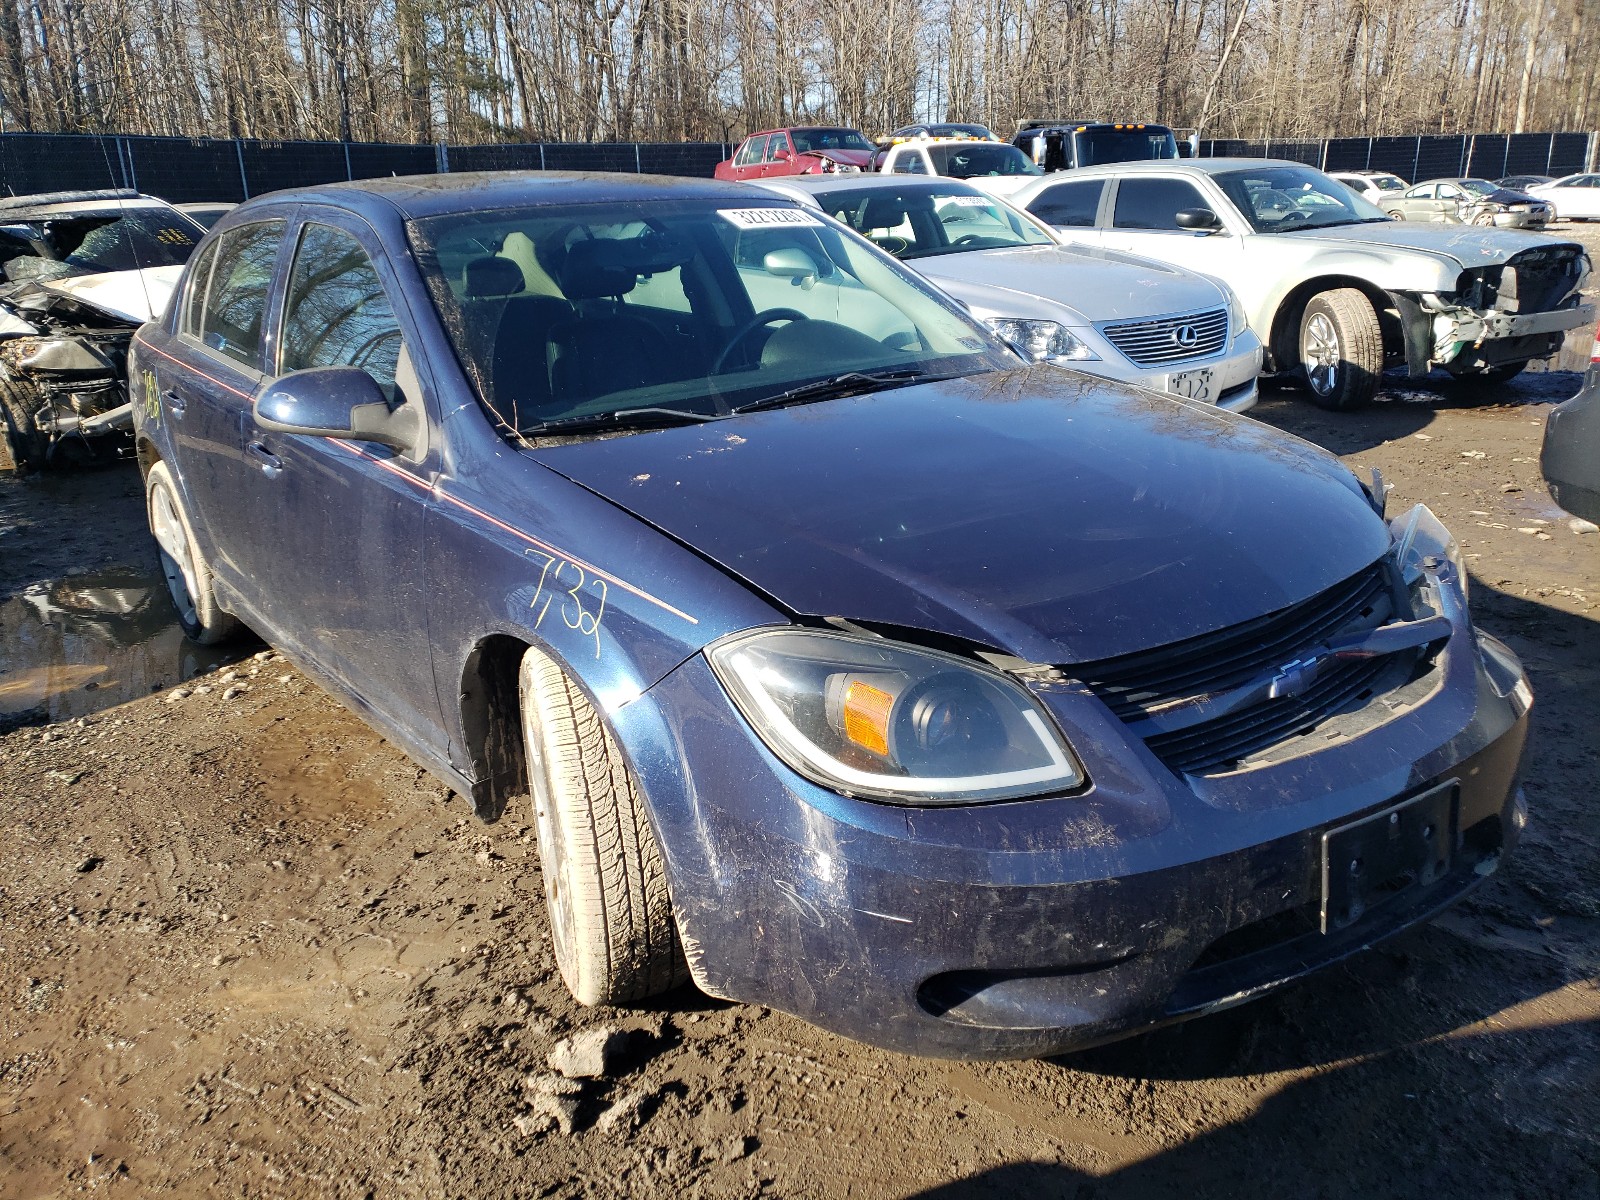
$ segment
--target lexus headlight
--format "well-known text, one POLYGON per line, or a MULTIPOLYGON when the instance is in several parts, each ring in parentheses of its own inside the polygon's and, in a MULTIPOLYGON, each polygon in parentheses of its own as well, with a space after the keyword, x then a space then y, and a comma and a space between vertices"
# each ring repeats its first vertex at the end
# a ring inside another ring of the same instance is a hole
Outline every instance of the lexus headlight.
POLYGON ((826 631, 768 630, 732 638, 708 649, 709 662, 739 709, 770 749, 797 772, 834 791, 903 803, 936 805, 1007 799, 1067 791, 1084 783, 1084 773, 1048 716, 1029 693, 1007 677, 954 656, 879 639, 826 631))
POLYGON ((1248 323, 1242 304, 1234 290, 1225 284, 1219 283, 1226 298, 1230 332, 1230 337, 1237 337, 1245 331, 1248 323))
POLYGON ((997 335, 1020 348, 1032 361, 1077 361, 1096 360, 1100 357, 1071 331, 1057 322, 1041 320, 994 319, 987 321, 988 325, 997 335))
POLYGON ((1453 565, 1463 599, 1467 596, 1468 578, 1465 559, 1457 540, 1426 505, 1419 504, 1390 524, 1396 559, 1407 587, 1414 587, 1426 571, 1440 562, 1447 561, 1453 565))

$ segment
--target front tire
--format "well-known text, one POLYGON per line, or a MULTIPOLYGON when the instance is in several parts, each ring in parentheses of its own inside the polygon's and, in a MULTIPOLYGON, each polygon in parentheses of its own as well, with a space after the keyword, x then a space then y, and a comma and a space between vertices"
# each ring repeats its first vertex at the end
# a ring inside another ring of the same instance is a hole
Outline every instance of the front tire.
POLYGON ((156 461, 146 477, 147 513, 150 528, 158 544, 162 570, 184 634, 197 644, 210 645, 227 641, 241 631, 240 621, 220 608, 216 599, 212 571, 200 552, 171 474, 164 461, 156 461))
POLYGON ((1375 395, 1383 364, 1383 341, 1377 314, 1368 298, 1356 288, 1342 288, 1319 293, 1311 298, 1301 316, 1298 352, 1305 381, 1315 403, 1324 408, 1336 411, 1348 411, 1368 405, 1375 395))
POLYGON ((26 473, 42 470, 48 460, 49 436, 38 428, 33 416, 45 402, 39 390, 30 381, 0 380, 0 471, 26 473))
POLYGON ((559 970, 572 995, 584 1005, 633 1003, 679 986, 690 977, 672 912, 660 850, 630 769, 603 719, 561 666, 537 648, 524 653, 519 674, 524 740, 554 952, 559 970))

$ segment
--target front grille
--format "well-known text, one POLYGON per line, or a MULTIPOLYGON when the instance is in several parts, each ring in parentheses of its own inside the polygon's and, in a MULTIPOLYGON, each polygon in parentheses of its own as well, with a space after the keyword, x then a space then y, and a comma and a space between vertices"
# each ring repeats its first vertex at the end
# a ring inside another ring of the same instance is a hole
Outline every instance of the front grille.
POLYGON ((1282 668, 1337 637, 1376 628, 1397 616, 1387 560, 1382 558, 1359 573, 1298 604, 1228 628, 1161 647, 1070 669, 1123 721, 1137 728, 1153 752, 1174 771, 1193 774, 1228 767, 1256 752, 1304 732, 1369 698, 1374 685, 1394 664, 1394 656, 1326 661, 1309 686, 1297 695, 1258 699, 1229 711, 1173 728, 1157 728, 1150 719, 1178 707, 1200 707, 1199 702, 1270 678, 1282 668))
POLYGON ((1228 320, 1225 308, 1206 312, 1148 320, 1124 322, 1102 326, 1101 331, 1113 345, 1136 365, 1150 367, 1212 356, 1223 350, 1227 337, 1228 320))

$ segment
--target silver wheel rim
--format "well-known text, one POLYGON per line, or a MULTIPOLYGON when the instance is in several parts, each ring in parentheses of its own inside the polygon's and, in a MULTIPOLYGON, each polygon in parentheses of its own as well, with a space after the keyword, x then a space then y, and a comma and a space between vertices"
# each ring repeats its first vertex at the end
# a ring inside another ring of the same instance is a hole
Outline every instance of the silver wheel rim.
POLYGON ((185 625, 198 626, 197 607, 194 600, 194 581, 193 560, 188 538, 170 491, 164 484, 156 483, 151 492, 151 528, 159 546, 162 569, 173 602, 185 625))
POLYGON ((1324 313, 1316 313, 1307 322, 1302 337, 1302 360, 1310 386, 1320 397, 1332 394, 1338 386, 1339 367, 1342 357, 1337 333, 1331 320, 1324 313))

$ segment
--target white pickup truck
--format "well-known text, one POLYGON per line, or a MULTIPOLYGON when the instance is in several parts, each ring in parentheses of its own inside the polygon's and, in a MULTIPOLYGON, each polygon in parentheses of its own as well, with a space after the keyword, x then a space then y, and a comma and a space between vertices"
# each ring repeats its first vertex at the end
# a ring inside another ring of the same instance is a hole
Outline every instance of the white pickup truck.
POLYGON ((1591 265, 1580 244, 1516 230, 1397 222, 1320 171, 1292 162, 1220 158, 1092 166, 1027 182, 1009 198, 1072 240, 1134 253, 1213 276, 1232 286, 1266 349, 1268 371, 1301 373, 1316 402, 1330 409, 1351 409, 1370 402, 1386 364, 1403 362, 1414 377, 1438 366, 1463 379, 1499 383, 1558 351, 1566 331, 1594 321, 1596 309, 1579 295, 1591 265))

